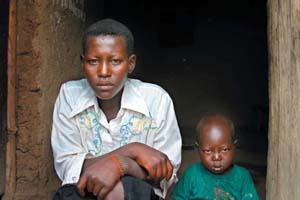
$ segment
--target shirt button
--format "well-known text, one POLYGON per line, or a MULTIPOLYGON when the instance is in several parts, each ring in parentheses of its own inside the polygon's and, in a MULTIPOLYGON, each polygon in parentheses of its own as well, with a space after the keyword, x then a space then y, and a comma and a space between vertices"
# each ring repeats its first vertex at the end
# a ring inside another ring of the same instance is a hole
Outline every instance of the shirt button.
POLYGON ((72 181, 76 182, 77 178, 75 175, 73 178, 72 176, 72 181))

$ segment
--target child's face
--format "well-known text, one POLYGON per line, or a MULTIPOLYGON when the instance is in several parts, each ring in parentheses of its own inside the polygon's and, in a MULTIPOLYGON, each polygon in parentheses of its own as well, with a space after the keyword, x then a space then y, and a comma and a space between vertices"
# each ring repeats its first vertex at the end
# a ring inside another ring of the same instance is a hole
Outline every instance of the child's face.
POLYGON ((234 155, 234 147, 232 143, 230 129, 229 125, 214 123, 216 124, 210 124, 206 125, 204 124, 200 129, 201 134, 199 136, 200 139, 199 144, 199 153, 202 164, 211 172, 217 174, 221 174, 227 172, 231 168, 234 155))
POLYGON ((134 70, 136 58, 135 55, 128 55, 127 53, 124 39, 120 36, 98 36, 92 37, 92 36, 88 38, 86 46, 87 46, 85 54, 82 62, 83 64, 83 68, 89 83, 95 92, 98 98, 102 100, 109 100, 116 96, 120 92, 124 86, 125 82, 127 78, 127 74, 132 72, 134 70))

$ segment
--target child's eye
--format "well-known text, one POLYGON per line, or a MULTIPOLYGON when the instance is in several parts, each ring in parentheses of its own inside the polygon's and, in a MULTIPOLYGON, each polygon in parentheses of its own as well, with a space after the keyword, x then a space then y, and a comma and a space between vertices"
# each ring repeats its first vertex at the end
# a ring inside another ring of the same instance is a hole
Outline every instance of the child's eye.
POLYGON ((112 65, 119 65, 121 62, 121 60, 119 59, 112 59, 111 62, 112 65))
POLYGON ((226 153, 227 152, 231 149, 227 148, 223 148, 221 151, 226 153))
POLYGON ((203 149, 202 151, 207 154, 211 153, 211 150, 207 149, 203 149))

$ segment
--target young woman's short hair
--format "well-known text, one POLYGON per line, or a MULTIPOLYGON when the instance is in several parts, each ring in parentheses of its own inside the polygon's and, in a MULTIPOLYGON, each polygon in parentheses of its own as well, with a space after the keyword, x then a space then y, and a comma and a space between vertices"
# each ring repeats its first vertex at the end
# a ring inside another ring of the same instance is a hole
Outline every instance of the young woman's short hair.
POLYGON ((124 38, 125 42, 126 48, 128 55, 132 54, 134 50, 134 38, 132 32, 123 24, 115 20, 111 19, 107 18, 109 19, 104 19, 96 22, 89 26, 84 33, 82 40, 82 45, 83 55, 86 51, 86 44, 89 37, 94 36, 120 36, 124 38))

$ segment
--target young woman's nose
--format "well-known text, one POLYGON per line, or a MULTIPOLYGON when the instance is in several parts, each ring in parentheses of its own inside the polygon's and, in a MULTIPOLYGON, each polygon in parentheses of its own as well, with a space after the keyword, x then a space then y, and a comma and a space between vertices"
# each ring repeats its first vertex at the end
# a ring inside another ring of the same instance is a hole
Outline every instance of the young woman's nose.
POLYGON ((111 75, 111 70, 109 64, 105 62, 103 62, 99 64, 97 68, 97 75, 100 77, 107 77, 111 75))
POLYGON ((222 159, 221 154, 218 152, 214 152, 213 157, 212 156, 213 161, 218 161, 222 159))

